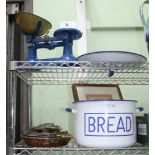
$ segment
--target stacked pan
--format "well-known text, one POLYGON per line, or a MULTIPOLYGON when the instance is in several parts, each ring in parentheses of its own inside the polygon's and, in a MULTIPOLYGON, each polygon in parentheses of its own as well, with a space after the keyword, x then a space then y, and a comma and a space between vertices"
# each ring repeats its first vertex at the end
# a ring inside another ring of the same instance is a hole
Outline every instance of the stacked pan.
POLYGON ((60 147, 62 146, 67 145, 70 140, 72 136, 66 131, 63 131, 61 127, 53 124, 54 123, 47 123, 34 128, 32 128, 25 134, 21 136, 24 141, 28 146, 37 147, 60 147))

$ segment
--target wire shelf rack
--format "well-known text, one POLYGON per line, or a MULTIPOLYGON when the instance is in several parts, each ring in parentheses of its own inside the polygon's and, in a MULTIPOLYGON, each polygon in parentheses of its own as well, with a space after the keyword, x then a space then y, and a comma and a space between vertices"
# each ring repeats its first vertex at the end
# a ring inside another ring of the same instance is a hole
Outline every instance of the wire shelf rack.
POLYGON ((148 146, 140 145, 142 144, 137 143, 133 146, 125 148, 111 149, 93 148, 84 147, 77 145, 74 138, 67 144, 69 145, 66 146, 54 148, 50 148, 38 147, 37 148, 33 147, 29 147, 25 145, 23 141, 19 142, 14 149, 14 155, 121 155, 125 154, 128 155, 130 154, 135 155, 139 154, 140 155, 147 155, 149 154, 149 150, 148 146))
POLYGON ((133 85, 133 84, 140 85, 148 85, 149 82, 148 77, 148 63, 142 64, 138 64, 116 63, 93 62, 77 61, 37 61, 33 62, 27 61, 11 61, 10 65, 10 69, 16 71, 18 76, 24 81, 28 84, 32 85, 33 84, 46 84, 56 85, 62 84, 83 83, 112 84, 133 85), (113 76, 109 77, 109 72, 111 71, 115 72, 113 76))

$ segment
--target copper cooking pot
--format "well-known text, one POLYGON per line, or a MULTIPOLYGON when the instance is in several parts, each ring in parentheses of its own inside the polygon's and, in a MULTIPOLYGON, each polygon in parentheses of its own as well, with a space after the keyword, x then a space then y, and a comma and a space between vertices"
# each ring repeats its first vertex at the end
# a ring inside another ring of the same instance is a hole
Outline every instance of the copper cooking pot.
POLYGON ((37 147, 59 147, 69 144, 67 143, 71 140, 72 136, 66 131, 67 132, 53 133, 28 133, 21 136, 21 137, 28 146, 37 147))

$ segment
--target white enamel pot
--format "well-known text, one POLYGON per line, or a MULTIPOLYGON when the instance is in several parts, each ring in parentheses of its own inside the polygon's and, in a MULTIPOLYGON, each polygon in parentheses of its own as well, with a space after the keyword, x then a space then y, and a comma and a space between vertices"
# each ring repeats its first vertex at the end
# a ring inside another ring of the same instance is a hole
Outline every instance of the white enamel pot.
POLYGON ((76 110, 72 110, 75 114, 74 127, 76 142, 80 145, 88 147, 95 147, 110 148, 127 147, 135 144, 136 142, 136 119, 135 115, 136 111, 136 102, 138 101, 130 100, 103 100, 101 101, 84 101, 76 102, 76 110))

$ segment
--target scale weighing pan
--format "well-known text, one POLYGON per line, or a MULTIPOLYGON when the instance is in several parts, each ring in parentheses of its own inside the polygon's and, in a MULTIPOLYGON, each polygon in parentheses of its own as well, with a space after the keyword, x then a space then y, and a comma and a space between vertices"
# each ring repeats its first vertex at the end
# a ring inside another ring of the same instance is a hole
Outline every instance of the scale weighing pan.
POLYGON ((48 21, 36 15, 30 13, 28 12, 22 11, 16 14, 16 22, 22 30, 24 34, 28 35, 41 36, 48 32, 52 27, 52 24, 48 21), (33 33, 36 31, 37 26, 40 21, 40 23, 39 32, 36 34, 33 33))
POLYGON ((99 52, 94 52, 85 54, 78 57, 77 59, 80 61, 89 61, 100 62, 111 63, 128 64, 142 64, 147 62, 147 61, 146 57, 142 56, 142 55, 130 52, 118 51, 97 51, 99 52))

